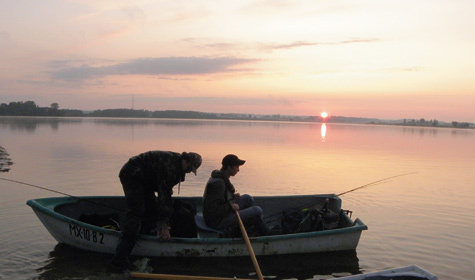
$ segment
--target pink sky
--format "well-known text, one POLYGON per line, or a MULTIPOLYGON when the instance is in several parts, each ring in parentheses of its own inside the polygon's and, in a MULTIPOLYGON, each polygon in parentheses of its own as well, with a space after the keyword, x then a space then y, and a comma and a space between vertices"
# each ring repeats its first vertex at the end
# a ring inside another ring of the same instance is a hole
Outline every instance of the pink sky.
POLYGON ((31 100, 45 108, 55 101, 61 108, 89 110, 113 108, 130 108, 152 110, 193 110, 207 112, 300 115, 318 115, 326 110, 330 115, 392 119, 410 118, 431 120, 475 122, 475 55, 475 19, 472 14, 475 4, 472 0, 398 1, 242 1, 190 1, 114 0, 96 1, 76 0, 16 1, 4 1, 0 13, 0 103, 31 100))

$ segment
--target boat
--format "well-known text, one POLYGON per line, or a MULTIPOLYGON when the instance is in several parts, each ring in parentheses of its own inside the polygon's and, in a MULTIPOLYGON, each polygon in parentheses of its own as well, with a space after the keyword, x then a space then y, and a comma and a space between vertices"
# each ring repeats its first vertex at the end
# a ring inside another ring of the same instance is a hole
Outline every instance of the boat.
MULTIPOLYGON (((315 231, 283 234, 268 236, 249 236, 255 256, 265 256, 355 250, 359 242, 362 231, 369 228, 358 218, 352 220, 350 211, 341 210, 342 199, 334 194, 318 194, 316 195, 277 196, 254 196, 255 200, 265 213, 265 221, 271 228, 282 224, 282 217, 284 212, 290 209, 298 209, 302 211, 321 208, 325 204, 335 213, 339 213, 338 223, 331 228, 315 231)), ((89 215, 98 215, 110 217, 118 217, 116 223, 120 224, 125 208, 125 196, 66 196, 33 199, 26 201, 51 235, 60 243, 77 248, 89 251, 114 254, 121 232, 112 226, 103 227, 82 221, 80 216, 89 215)), ((237 257, 248 256, 249 252, 242 237, 229 237, 218 231, 207 228, 201 215, 202 211, 202 197, 174 197, 175 200, 194 205, 196 209, 197 235, 192 237, 173 237, 167 242, 160 242, 156 236, 140 235, 131 255, 146 257, 237 257)))
POLYGON ((438 278, 437 276, 420 267, 416 265, 411 265, 409 266, 403 267, 370 273, 357 275, 349 276, 338 278, 340 280, 386 280, 390 279, 399 280, 437 280, 438 278))

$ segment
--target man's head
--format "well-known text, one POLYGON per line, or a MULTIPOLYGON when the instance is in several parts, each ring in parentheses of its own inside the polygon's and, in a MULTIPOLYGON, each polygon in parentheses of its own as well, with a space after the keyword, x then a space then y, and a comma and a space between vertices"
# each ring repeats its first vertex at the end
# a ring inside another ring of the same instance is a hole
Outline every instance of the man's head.
POLYGON ((222 167, 221 169, 225 171, 228 171, 230 176, 233 176, 239 172, 239 166, 243 165, 245 162, 245 160, 243 160, 239 159, 236 155, 232 154, 227 154, 222 160, 222 167))
POLYGON ((192 172, 196 175, 197 170, 200 166, 202 162, 202 159, 200 155, 196 153, 192 152, 187 152, 189 153, 183 152, 182 154, 184 162, 184 167, 186 164, 186 168, 184 168, 186 173, 192 172))

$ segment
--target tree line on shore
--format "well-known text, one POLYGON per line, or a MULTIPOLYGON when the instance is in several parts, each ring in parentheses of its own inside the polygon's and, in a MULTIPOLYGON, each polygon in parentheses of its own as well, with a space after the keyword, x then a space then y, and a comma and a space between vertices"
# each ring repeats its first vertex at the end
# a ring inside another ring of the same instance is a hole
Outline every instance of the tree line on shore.
POLYGON ((412 119, 406 119, 399 121, 385 121, 381 119, 334 116, 324 120, 319 116, 305 116, 271 115, 240 114, 230 113, 208 113, 193 111, 183 111, 175 110, 155 111, 128 109, 112 109, 98 110, 87 112, 75 109, 60 109, 58 103, 53 103, 48 107, 40 107, 33 101, 28 101, 24 102, 11 102, 8 104, 4 103, 0 104, 0 116, 29 116, 74 117, 108 117, 131 118, 161 118, 194 119, 250 120, 271 121, 319 122, 336 123, 375 124, 385 124, 411 126, 438 127, 475 128, 474 124, 463 122, 452 121, 451 123, 445 123, 434 120, 427 121, 423 118, 418 120, 412 119))
POLYGON ((112 109, 96 110, 89 112, 85 112, 81 110, 64 109, 60 109, 58 103, 53 103, 48 107, 40 107, 33 101, 27 101, 25 102, 11 102, 8 104, 4 103, 0 104, 0 116, 47 116, 70 117, 106 117, 139 118, 171 118, 194 119, 217 119, 240 120, 269 120, 292 121, 318 121, 318 117, 306 116, 263 115, 224 113, 208 113, 193 111, 184 111, 174 110, 156 111, 125 109, 112 109))
POLYGON ((58 103, 53 103, 48 107, 40 107, 33 101, 27 101, 25 102, 11 102, 8 104, 4 103, 0 104, 0 115, 3 116, 84 116, 83 111, 79 110, 63 109, 59 109, 58 103))

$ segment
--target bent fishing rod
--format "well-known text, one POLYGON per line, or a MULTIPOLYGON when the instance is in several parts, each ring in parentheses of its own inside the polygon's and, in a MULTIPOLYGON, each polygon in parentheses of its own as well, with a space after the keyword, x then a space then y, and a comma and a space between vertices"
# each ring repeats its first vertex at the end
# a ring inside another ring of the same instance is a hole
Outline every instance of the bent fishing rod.
POLYGON ((410 173, 406 173, 393 176, 378 180, 361 186, 344 192, 339 194, 337 194, 337 196, 341 196, 348 193, 373 185, 395 178, 403 176, 405 176, 417 173, 419 172, 412 172, 410 173))
POLYGON ((11 182, 28 186, 40 189, 59 194, 73 198, 79 200, 84 201, 104 207, 120 211, 125 211, 125 209, 121 209, 113 207, 109 205, 102 204, 85 198, 75 196, 62 192, 47 188, 32 184, 10 179, 2 178, 0 178, 0 180, 8 181, 11 182))
MULTIPOLYGON (((339 197, 343 195, 360 189, 374 185, 385 182, 385 181, 399 177, 405 176, 418 173, 419 172, 412 172, 408 173, 405 173, 393 176, 388 177, 369 183, 350 190, 335 195, 339 197)), ((287 209, 287 210, 298 209, 304 209, 311 206, 319 204, 317 202, 313 202, 308 204, 307 204, 287 209)), ((277 219, 278 218, 271 219, 269 218, 275 217, 279 215, 281 215, 281 213, 276 213, 265 217, 265 220, 269 221, 273 221, 277 219)))

